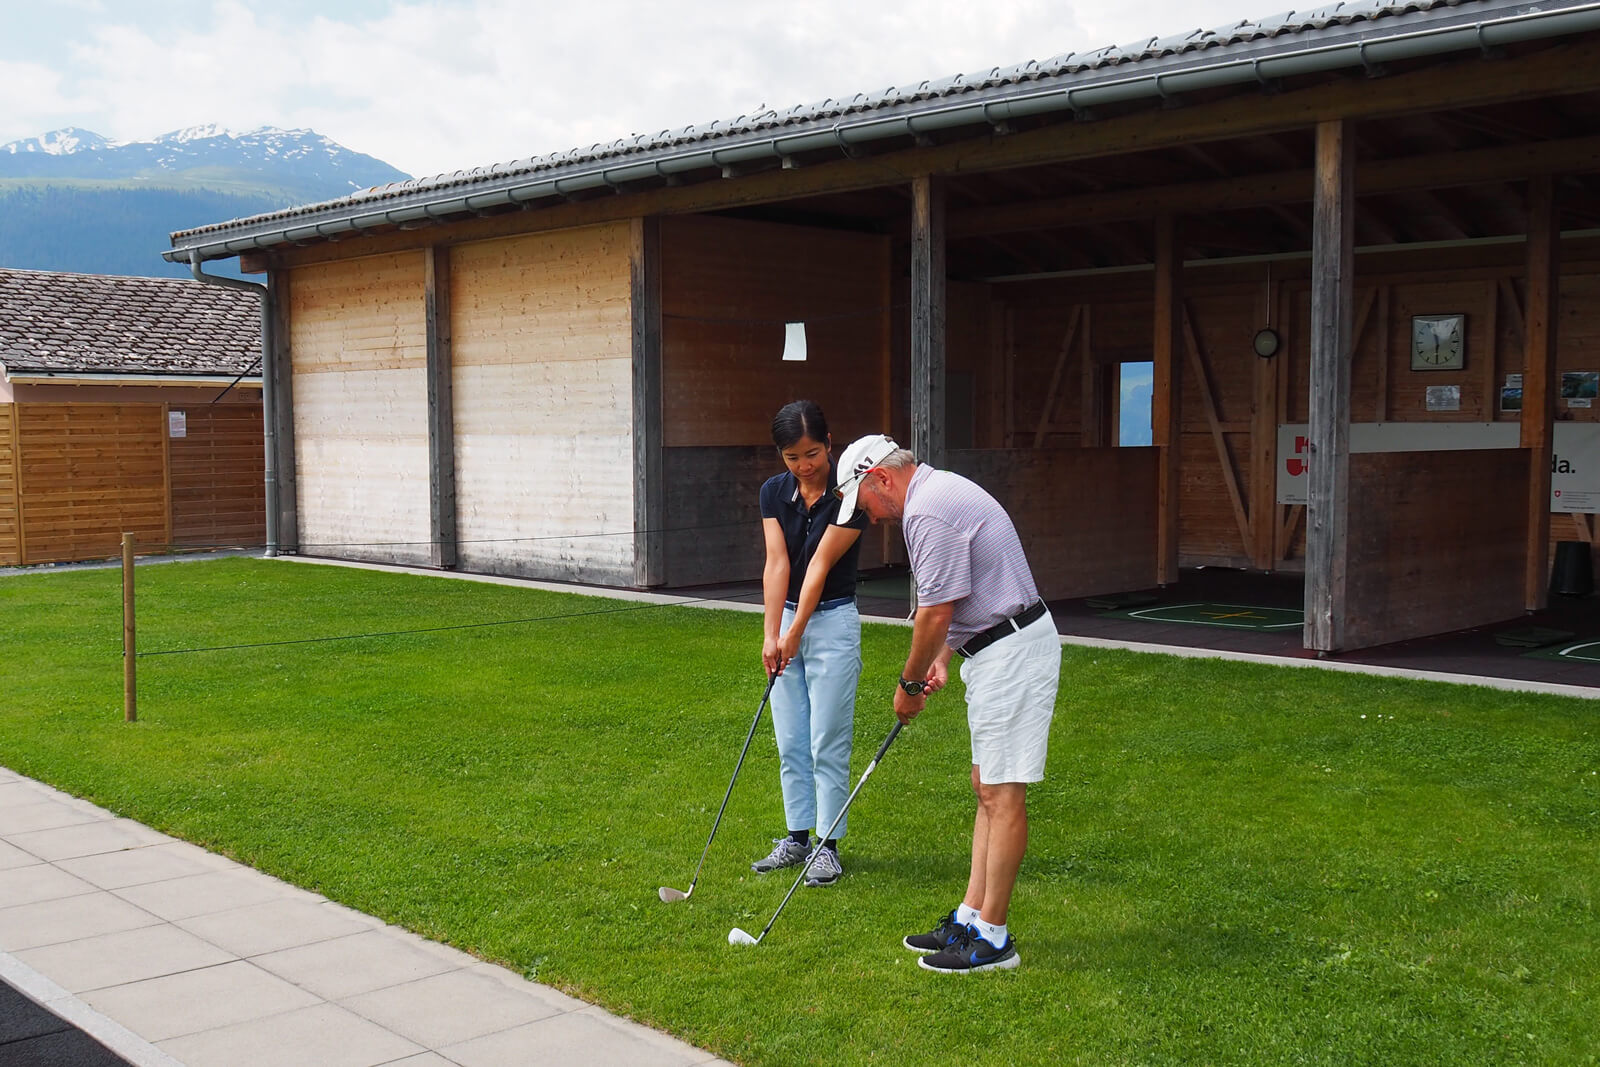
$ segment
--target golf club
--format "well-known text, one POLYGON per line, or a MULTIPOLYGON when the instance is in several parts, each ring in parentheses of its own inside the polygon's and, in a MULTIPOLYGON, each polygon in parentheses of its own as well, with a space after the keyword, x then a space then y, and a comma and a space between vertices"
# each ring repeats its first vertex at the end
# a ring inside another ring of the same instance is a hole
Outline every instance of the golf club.
MULTIPOLYGON (((809 872, 818 850, 813 850, 795 881, 760 935, 754 936, 737 927, 729 931, 728 942, 734 945, 757 945, 763 940, 794 893, 809 872)), ((871 775, 904 725, 897 720, 894 726, 861 776, 832 825, 822 837, 823 842, 830 839, 867 779, 871 775)))
POLYGON ((778 675, 774 672, 769 679, 727 789, 721 806, 715 820, 692 881, 687 892, 664 886, 658 888, 658 895, 662 902, 669 903, 687 899, 692 893, 698 881, 705 860, 715 836, 751 742, 778 675))

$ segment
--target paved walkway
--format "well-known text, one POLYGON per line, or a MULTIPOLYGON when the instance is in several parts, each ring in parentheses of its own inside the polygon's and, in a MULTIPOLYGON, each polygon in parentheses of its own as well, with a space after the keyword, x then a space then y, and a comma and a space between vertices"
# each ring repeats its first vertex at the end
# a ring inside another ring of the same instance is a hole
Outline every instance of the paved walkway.
MULTIPOLYGON (((452 949, 404 931, 0 768, 0 979, 138 1067, 282 1065, 330 1067, 569 1064, 670 1065, 721 1063, 708 1053, 452 949)), ((0 1061, 12 1062, 26 1050, 0 1044, 0 1061)))

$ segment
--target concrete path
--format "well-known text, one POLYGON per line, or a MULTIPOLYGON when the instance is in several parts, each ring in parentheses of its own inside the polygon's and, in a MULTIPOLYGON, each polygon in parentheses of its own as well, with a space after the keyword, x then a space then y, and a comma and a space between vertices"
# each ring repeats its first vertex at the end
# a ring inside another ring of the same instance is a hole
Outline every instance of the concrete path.
POLYGON ((280 1065, 334 1067, 569 1064, 679 1065, 721 1063, 710 1054, 438 943, 434 943, 0 768, 0 979, 138 1067, 280 1065))

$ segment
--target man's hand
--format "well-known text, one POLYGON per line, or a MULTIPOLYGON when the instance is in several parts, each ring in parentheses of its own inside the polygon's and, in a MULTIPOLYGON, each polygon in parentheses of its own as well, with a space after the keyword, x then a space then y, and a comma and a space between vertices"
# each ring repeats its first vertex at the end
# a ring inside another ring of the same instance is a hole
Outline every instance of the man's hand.
POLYGON ((907 724, 917 716, 925 708, 927 701, 926 695, 913 696, 907 693, 897 685, 894 698, 894 712, 900 723, 907 724))

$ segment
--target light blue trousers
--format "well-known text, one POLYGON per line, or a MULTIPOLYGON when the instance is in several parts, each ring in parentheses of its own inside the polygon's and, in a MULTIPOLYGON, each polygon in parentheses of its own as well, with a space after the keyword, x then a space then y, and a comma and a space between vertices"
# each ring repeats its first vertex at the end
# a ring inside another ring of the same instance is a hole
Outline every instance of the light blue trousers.
MULTIPOLYGON (((859 612, 853 601, 812 614, 796 655, 778 679, 771 694, 772 715, 780 761, 780 778, 788 830, 814 829, 819 834, 826 832, 842 809, 850 793, 849 776, 856 691, 862 667, 859 612)), ((781 624, 785 633, 793 620, 793 609, 785 607, 781 624)), ((836 829, 834 837, 844 836, 847 820, 836 829)))

